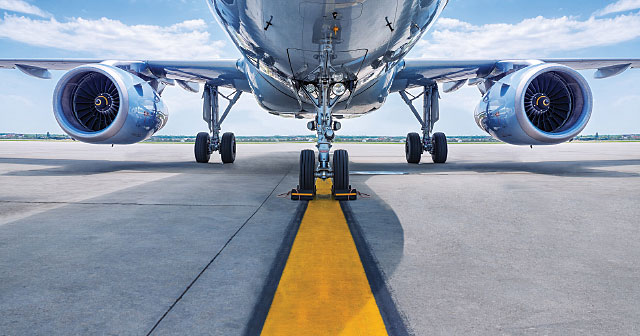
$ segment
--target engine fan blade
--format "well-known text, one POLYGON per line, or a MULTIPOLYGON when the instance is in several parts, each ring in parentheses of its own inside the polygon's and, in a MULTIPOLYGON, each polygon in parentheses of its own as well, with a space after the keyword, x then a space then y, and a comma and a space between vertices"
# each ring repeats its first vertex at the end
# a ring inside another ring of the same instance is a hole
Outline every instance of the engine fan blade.
POLYGON ((72 107, 77 120, 80 124, 89 130, 96 132, 102 131, 111 125, 119 113, 120 99, 117 87, 107 76, 99 73, 89 73, 79 81, 73 95, 72 107))
POLYGON ((570 91, 565 81, 558 75, 552 72, 543 74, 533 79, 527 89, 525 96, 525 111, 530 121, 539 129, 545 132, 552 133, 556 132, 562 128, 570 118, 572 109, 572 99, 570 91))

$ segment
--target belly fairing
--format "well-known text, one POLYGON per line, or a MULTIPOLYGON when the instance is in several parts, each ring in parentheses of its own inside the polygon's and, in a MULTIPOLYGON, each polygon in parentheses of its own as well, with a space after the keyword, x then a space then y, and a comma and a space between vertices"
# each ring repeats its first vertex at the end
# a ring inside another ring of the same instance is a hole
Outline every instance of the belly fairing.
POLYGON ((210 0, 213 11, 227 30, 231 38, 246 58, 246 67, 253 78, 252 85, 270 85, 258 99, 264 107, 274 113, 285 112, 303 114, 313 110, 312 106, 298 101, 292 81, 303 78, 318 66, 319 36, 330 34, 335 53, 332 65, 345 71, 358 80, 354 97, 347 108, 346 103, 337 105, 335 112, 361 114, 379 108, 389 92, 364 93, 373 90, 389 90, 385 83, 397 72, 398 64, 431 26, 449 0, 226 0, 210 0), (266 92, 272 90, 279 92, 279 98, 271 99, 273 92, 266 92), (368 99, 355 99, 359 96, 368 96, 368 99))

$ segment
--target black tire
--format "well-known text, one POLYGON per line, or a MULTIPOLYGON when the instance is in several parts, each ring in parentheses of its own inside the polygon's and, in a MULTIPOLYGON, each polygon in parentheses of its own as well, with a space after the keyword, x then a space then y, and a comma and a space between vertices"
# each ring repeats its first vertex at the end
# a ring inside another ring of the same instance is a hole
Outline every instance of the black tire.
POLYGON ((405 145, 405 149, 406 159, 408 163, 412 164, 416 164, 420 163, 423 151, 423 147, 421 139, 419 133, 408 133, 405 145))
POLYGON ((211 154, 209 149, 210 145, 210 136, 208 132, 202 132, 197 134, 194 149, 196 161, 199 163, 208 163, 210 160, 211 154))
POLYGON ((432 153, 432 158, 434 163, 441 164, 445 163, 447 160, 448 152, 448 148, 447 139, 444 133, 434 133, 432 139, 432 146, 433 144, 432 153))
POLYGON ((234 163, 236 156, 236 144, 235 135, 229 132, 223 134, 220 145, 220 151, 222 162, 226 164, 234 163))
POLYGON ((350 188, 349 181, 349 161, 348 152, 345 150, 336 150, 333 155, 333 171, 334 175, 333 180, 333 184, 334 190, 347 190, 350 188))
POLYGON ((300 155, 300 162, 299 185, 299 189, 308 191, 312 190, 315 191, 315 152, 312 150, 303 150, 300 155))

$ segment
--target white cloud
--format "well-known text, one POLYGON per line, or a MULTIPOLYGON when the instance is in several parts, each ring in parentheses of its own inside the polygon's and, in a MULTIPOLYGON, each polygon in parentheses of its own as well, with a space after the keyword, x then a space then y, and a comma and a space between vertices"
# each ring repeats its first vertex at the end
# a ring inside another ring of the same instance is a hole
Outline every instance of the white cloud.
POLYGON ((590 47, 598 47, 612 45, 632 40, 640 37, 640 13, 622 15, 611 18, 598 18, 592 17, 584 21, 573 17, 550 18, 538 17, 524 20, 516 24, 508 24, 504 23, 480 25, 475 25, 454 19, 442 18, 436 25, 433 32, 427 38, 420 41, 417 50, 422 57, 434 59, 443 58, 447 59, 456 58, 485 58, 494 59, 540 57, 544 57, 555 52, 577 50, 590 47))
POLYGON ((0 9, 27 14, 34 15, 42 17, 51 17, 52 15, 41 9, 24 1, 20 0, 0 0, 0 9))
POLYGON ((27 108, 31 108, 35 107, 35 106, 34 102, 30 100, 23 96, 14 94, 0 94, 0 101, 14 101, 27 108))
POLYGON ((620 0, 616 2, 611 4, 610 4, 603 9, 593 14, 597 16, 602 16, 610 14, 623 12, 631 10, 640 9, 640 0, 620 0))
POLYGON ((220 58, 220 51, 224 46, 225 42, 212 40, 204 20, 191 20, 168 26, 144 25, 126 25, 120 21, 103 18, 96 20, 91 20, 80 18, 73 18, 61 23, 54 18, 46 20, 6 14, 0 21, 0 38, 5 38, 39 47, 47 47, 89 53, 99 58, 130 59, 178 59, 187 60, 220 58))

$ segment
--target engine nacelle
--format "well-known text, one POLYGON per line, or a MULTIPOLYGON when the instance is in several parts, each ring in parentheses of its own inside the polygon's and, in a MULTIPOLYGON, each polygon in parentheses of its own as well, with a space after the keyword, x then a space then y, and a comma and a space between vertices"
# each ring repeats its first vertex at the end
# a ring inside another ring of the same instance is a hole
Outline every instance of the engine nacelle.
POLYGON ((497 82, 489 89, 476 109, 475 116, 477 124, 496 139, 515 145, 549 145, 563 143, 575 137, 586 127, 592 113, 592 94, 589 86, 584 77, 574 70, 566 66, 554 64, 539 64, 529 66, 506 76, 497 82))
POLYGON ((136 76, 119 68, 103 64, 81 66, 70 71, 62 77, 55 89, 53 103, 56 120, 64 131, 70 136, 79 141, 98 144, 130 144, 139 142, 147 139, 162 128, 166 124, 168 117, 168 111, 159 96, 148 83, 136 76))

